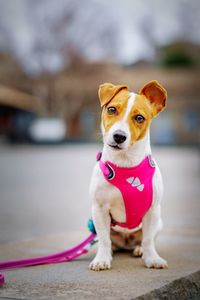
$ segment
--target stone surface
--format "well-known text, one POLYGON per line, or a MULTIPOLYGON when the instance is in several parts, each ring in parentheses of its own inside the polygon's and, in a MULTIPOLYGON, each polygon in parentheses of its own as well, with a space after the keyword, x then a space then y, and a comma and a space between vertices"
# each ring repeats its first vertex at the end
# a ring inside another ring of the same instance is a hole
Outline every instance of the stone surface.
POLYGON ((186 299, 199 300, 200 296, 200 271, 191 274, 185 277, 175 280, 168 284, 158 289, 153 290, 153 291, 141 296, 135 298, 135 300, 146 300, 155 299, 153 300, 175 299, 179 300, 180 299, 186 299))
MULTIPOLYGON (((161 255, 168 260, 169 265, 169 269, 165 270, 146 269, 143 265, 142 259, 138 258, 132 258, 129 252, 115 254, 111 271, 97 272, 88 270, 88 266, 95 252, 95 248, 89 253, 72 262, 53 265, 38 266, 9 271, 4 272, 6 279, 6 286, 0 290, 1 297, 9 297, 19 299, 80 299, 130 299, 147 293, 155 289, 159 289, 175 280, 185 276, 198 270, 200 265, 200 244, 197 236, 189 239, 188 237, 181 234, 173 234, 173 238, 167 231, 164 230, 158 241, 158 248, 161 255)), ((7 259, 47 254, 61 250, 70 247, 83 239, 89 233, 85 232, 76 232, 72 233, 60 234, 54 236, 42 238, 36 240, 20 242, 13 244, 1 246, 1 258, 7 259)), ((182 283, 178 282, 175 286, 180 289, 177 285, 182 283)), ((168 293, 165 287, 164 294, 168 293)))

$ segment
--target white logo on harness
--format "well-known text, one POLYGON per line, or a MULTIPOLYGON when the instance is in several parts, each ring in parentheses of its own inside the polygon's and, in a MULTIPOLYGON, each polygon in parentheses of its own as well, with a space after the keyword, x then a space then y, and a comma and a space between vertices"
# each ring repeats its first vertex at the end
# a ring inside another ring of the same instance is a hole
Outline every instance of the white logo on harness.
POLYGON ((140 191, 143 191, 144 187, 144 184, 141 184, 140 179, 138 177, 134 178, 135 177, 129 177, 131 178, 127 178, 126 181, 134 187, 138 187, 136 188, 140 191))

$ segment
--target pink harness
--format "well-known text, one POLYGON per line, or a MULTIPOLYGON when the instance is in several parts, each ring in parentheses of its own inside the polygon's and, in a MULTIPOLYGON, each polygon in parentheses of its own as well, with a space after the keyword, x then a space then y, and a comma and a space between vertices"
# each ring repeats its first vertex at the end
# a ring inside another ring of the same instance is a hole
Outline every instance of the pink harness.
POLYGON ((129 168, 123 167, 119 167, 112 163, 108 161, 104 163, 101 159, 101 155, 100 151, 97 155, 97 159, 99 162, 99 166, 103 174, 105 179, 111 184, 118 188, 122 195, 124 203, 126 214, 126 223, 121 223, 112 219, 112 226, 117 225, 124 228, 133 229, 140 225, 144 216, 151 206, 152 204, 153 192, 152 185, 152 181, 155 170, 155 164, 150 155, 145 158, 140 164, 134 167, 129 168))

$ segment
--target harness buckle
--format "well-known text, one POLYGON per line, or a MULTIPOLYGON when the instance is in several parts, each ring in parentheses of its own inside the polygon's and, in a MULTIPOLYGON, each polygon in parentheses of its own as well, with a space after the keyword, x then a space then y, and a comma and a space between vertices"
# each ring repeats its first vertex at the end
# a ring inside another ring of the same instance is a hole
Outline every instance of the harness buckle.
POLYGON ((109 164, 105 164, 105 165, 109 171, 109 174, 106 175, 107 179, 112 180, 114 178, 115 174, 114 170, 112 168, 109 164))

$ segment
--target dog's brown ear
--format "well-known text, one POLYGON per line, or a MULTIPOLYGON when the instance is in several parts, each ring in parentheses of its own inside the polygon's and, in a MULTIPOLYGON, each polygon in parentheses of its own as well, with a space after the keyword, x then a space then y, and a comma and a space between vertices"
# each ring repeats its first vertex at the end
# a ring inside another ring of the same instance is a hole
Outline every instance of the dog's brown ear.
POLYGON ((111 101, 115 95, 121 91, 123 89, 128 90, 128 87, 125 85, 114 85, 110 83, 104 83, 99 86, 98 95, 100 100, 101 106, 102 107, 111 101))
POLYGON ((154 110, 154 116, 156 115, 164 109, 166 105, 167 96, 167 92, 162 85, 157 82, 159 81, 154 80, 149 82, 140 90, 140 92, 139 93, 147 98, 153 106, 154 110))

